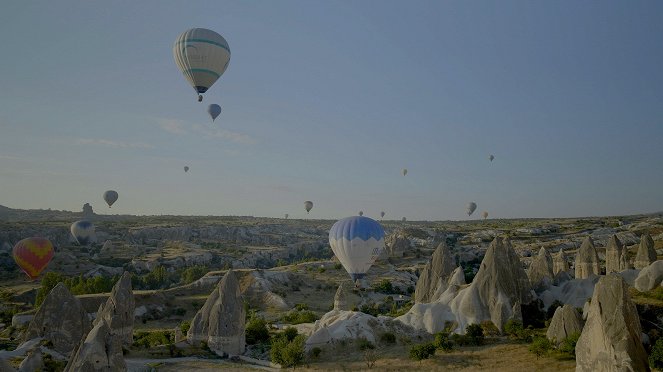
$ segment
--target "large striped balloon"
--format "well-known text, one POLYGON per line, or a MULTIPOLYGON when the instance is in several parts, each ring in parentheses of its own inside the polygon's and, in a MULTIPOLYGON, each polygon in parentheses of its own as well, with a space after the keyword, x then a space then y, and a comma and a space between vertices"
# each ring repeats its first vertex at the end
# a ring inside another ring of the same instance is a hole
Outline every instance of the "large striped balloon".
POLYGON ((19 241, 13 248, 13 257, 18 266, 32 279, 37 278, 42 271, 46 268, 48 264, 54 256, 54 248, 52 244, 48 239, 37 237, 31 237, 19 241))
POLYGON ((230 58, 230 50, 227 41, 220 35, 214 31, 202 28, 194 28, 186 31, 179 35, 173 46, 173 53, 176 64, 183 74, 186 79, 199 94, 205 93, 227 69, 230 58))
POLYGON ((353 281, 363 278, 369 269, 384 249, 384 230, 378 222, 370 218, 361 216, 352 216, 337 221, 332 227, 329 234, 329 240, 332 250, 343 266, 350 275, 353 281))

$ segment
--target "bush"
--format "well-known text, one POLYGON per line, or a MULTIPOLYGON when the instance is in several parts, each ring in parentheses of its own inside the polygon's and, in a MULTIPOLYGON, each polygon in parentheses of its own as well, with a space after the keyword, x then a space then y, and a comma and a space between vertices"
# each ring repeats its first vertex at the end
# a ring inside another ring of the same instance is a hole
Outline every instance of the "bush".
POLYGON ((445 352, 450 352, 453 348, 453 343, 450 339, 449 337, 449 333, 445 332, 440 332, 435 335, 434 345, 436 349, 442 350, 445 352))
POLYGON ((358 342, 358 344, 359 350, 364 351, 370 349, 375 349, 375 345, 366 339, 365 338, 361 338, 357 340, 358 342))
POLYGON ((322 349, 318 347, 313 347, 311 350, 311 354, 314 358, 318 358, 322 351, 322 349))
POLYGON ((271 348, 271 358, 272 362, 279 363, 283 368, 294 367, 303 363, 305 355, 304 348, 306 337, 303 335, 299 335, 289 342, 286 337, 278 337, 273 340, 271 348))
POLYGON ((334 269, 337 270, 343 269, 341 268, 343 267, 341 263, 337 263, 334 265, 334 269))
POLYGON ((393 333, 389 332, 385 332, 387 333, 383 333, 380 337, 380 341, 384 343, 390 344, 394 344, 396 341, 396 337, 393 333))
POLYGON ((663 338, 659 338, 654 345, 649 356, 649 363, 651 367, 656 369, 663 370, 663 338))
POLYGON ((317 321, 318 317, 315 313, 309 310, 304 310, 300 311, 291 311, 284 315, 281 319, 283 322, 294 325, 304 323, 311 323, 317 321))
POLYGON ((466 331, 466 335, 468 338, 471 345, 482 345, 484 341, 484 337, 483 330, 481 326, 477 324, 471 324, 467 327, 466 331))
POLYGON ((191 322, 186 320, 184 321, 182 321, 179 326, 181 332, 185 335, 186 335, 191 325, 191 322))
POLYGON ((187 268, 183 270, 181 275, 181 279, 185 284, 189 284, 199 279, 203 276, 209 271, 207 267, 201 265, 192 266, 187 268))
POLYGON ((552 343, 545 337, 536 337, 532 343, 529 347, 529 351, 535 354, 538 358, 545 355, 550 351, 552 347, 552 343))
POLYGON ((252 316, 249 320, 246 325, 245 332, 246 343, 250 345, 259 343, 263 343, 269 341, 269 331, 266 323, 264 319, 256 316, 252 316))
POLYGON ((174 334, 170 331, 153 331, 149 332, 145 331, 139 331, 134 334, 133 339, 133 346, 141 346, 145 348, 153 347, 161 345, 166 345, 174 342, 174 334))
POLYGON ((284 329, 283 335, 288 341, 292 341, 293 340, 297 337, 298 333, 297 329, 293 327, 288 327, 284 329))
POLYGON ((410 358, 416 360, 420 361, 424 359, 428 359, 435 354, 435 346, 431 343, 425 343, 423 344, 415 345, 410 348, 409 353, 410 358))
POLYGON ((376 285, 374 285, 374 290, 377 292, 383 293, 387 294, 394 293, 394 289, 392 283, 388 279, 384 279, 376 285))
POLYGON ((559 348, 558 348, 560 352, 569 355, 575 359, 575 350, 577 342, 581 334, 580 332, 575 332, 563 340, 560 344, 559 348))
POLYGON ((295 305, 295 309, 298 311, 309 310, 309 306, 307 304, 301 303, 299 303, 295 305))

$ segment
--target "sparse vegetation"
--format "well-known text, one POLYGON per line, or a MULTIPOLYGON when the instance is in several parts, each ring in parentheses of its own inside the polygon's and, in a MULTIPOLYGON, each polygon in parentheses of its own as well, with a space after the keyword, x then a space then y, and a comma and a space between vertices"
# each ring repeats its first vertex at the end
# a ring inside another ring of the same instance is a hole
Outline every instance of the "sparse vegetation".
POLYGON ((663 370, 663 338, 659 338, 654 345, 649 356, 649 365, 653 368, 660 370, 663 370))
POLYGON ((429 358, 434 355, 436 350, 435 346, 431 343, 422 343, 424 344, 415 345, 410 348, 409 352, 410 358, 419 361, 429 358))
POLYGON ((286 323, 294 325, 304 323, 311 323, 320 318, 313 312, 309 310, 303 310, 299 311, 295 310, 289 312, 282 317, 281 320, 286 323))
POLYGON ((285 337, 275 337, 272 341, 270 353, 272 361, 279 364, 283 367, 295 367, 303 363, 305 356, 304 346, 306 338, 304 335, 299 335, 290 341, 285 337))
POLYGON ((61 273, 53 272, 47 272, 41 280, 41 286, 36 296, 35 305, 38 306, 42 303, 50 291, 61 281, 69 290, 73 295, 100 293, 110 292, 113 286, 120 277, 105 277, 99 276, 88 278, 84 278, 82 274, 75 277, 67 277, 61 273))
POLYGON ((436 349, 441 350, 445 352, 450 352, 453 348, 453 343, 450 338, 448 332, 440 332, 436 334, 435 335, 435 339, 433 345, 434 345, 436 349))
POLYGON ((529 346, 528 350, 536 355, 537 359, 548 354, 552 348, 552 344, 547 338, 542 336, 538 336, 533 339, 532 344, 529 346))
POLYGON ((395 344, 396 342, 396 337, 393 333, 389 332, 385 332, 387 333, 383 333, 380 337, 380 341, 383 343, 390 344, 395 344))
POLYGON ((246 343, 249 345, 268 342, 270 338, 269 331, 267 325, 265 321, 262 317, 258 317, 257 315, 252 315, 249 319, 246 325, 245 330, 245 335, 246 343))

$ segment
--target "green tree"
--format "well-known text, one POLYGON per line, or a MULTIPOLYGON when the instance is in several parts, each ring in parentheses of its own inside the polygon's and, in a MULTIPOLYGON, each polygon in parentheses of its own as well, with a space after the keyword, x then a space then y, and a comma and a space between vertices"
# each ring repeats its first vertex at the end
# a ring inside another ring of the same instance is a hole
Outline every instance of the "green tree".
POLYGON ((469 339, 469 342, 473 345, 482 345, 484 341, 484 335, 482 327, 478 324, 471 324, 467 327, 466 331, 466 335, 469 339))
POLYGON ((425 343, 423 344, 415 345, 410 348, 409 352, 410 358, 416 360, 420 361, 424 359, 428 359, 435 354, 435 346, 431 343, 425 343))
POLYGON ((529 347, 529 351, 533 353, 537 356, 537 359, 547 354, 552 347, 552 343, 545 337, 536 337, 532 343, 529 347))
POLYGON ((299 365, 304 361, 305 353, 304 348, 306 337, 303 335, 299 335, 291 341, 288 341, 287 337, 277 337, 273 339, 270 353, 271 353, 271 360, 279 364, 283 367, 295 367, 299 365))
POLYGON ((445 352, 450 352, 453 348, 453 342, 450 340, 448 332, 440 332, 435 335, 434 345, 437 349, 442 350, 445 352))
POLYGON ((266 322, 263 318, 256 316, 252 316, 248 321, 246 325, 245 331, 245 335, 246 343, 250 345, 267 342, 270 338, 269 333, 266 322))

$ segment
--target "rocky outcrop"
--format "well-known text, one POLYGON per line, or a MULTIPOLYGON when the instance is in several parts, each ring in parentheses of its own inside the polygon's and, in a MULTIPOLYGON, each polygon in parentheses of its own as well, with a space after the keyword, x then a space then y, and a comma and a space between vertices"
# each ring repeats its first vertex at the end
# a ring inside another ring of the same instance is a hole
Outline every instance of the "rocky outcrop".
POLYGON ((497 237, 491 243, 482 262, 479 270, 469 287, 460 291, 450 304, 453 312, 458 315, 459 328, 463 331, 468 324, 477 324, 489 319, 500 331, 509 319, 522 319, 520 306, 531 302, 534 298, 529 281, 518 256, 513 249, 508 239, 497 237))
POLYGON ((610 274, 601 278, 597 284, 589 307, 587 321, 576 347, 576 371, 649 371, 647 356, 641 341, 641 327, 636 308, 628 293, 628 286, 618 274, 610 274))
POLYGON ((65 372, 83 372, 112 371, 126 371, 126 364, 124 360, 122 347, 123 339, 118 335, 113 333, 111 327, 107 324, 105 318, 96 323, 85 339, 81 343, 65 368, 65 372))
POLYGON ((245 349, 245 310, 237 279, 233 271, 229 270, 222 279, 219 284, 210 295, 204 305, 197 313, 193 319, 187 335, 188 343, 197 344, 203 341, 207 343, 208 347, 217 354, 222 356, 226 354, 233 355, 241 355, 245 349))
POLYGON ((620 272, 625 270, 629 270, 633 269, 633 265, 628 255, 628 249, 624 248, 620 257, 619 268, 620 266, 620 272))
POLYGON ((91 328, 90 321, 79 300, 70 293, 63 283, 58 283, 49 293, 44 300, 28 327, 24 335, 24 341, 36 338, 42 338, 49 341, 53 344, 52 348, 58 352, 66 355, 72 352, 74 349, 91 328))
POLYGON ((622 256, 623 246, 621 242, 616 235, 612 235, 609 240, 606 249, 606 274, 613 272, 621 272, 620 261, 622 256))
POLYGON ((18 372, 28 372, 41 371, 44 366, 42 354, 40 349, 35 349, 29 353, 19 366, 18 372))
POLYGON ((17 370, 11 366, 11 364, 4 359, 0 358, 0 371, 3 372, 14 372, 17 370))
POLYGON ((661 261, 656 261, 648 266, 642 269, 635 280, 634 287, 639 291, 644 292, 649 291, 661 285, 663 278, 663 260, 661 261))
POLYGON ((557 276, 558 273, 563 272, 568 272, 570 269, 567 257, 562 247, 558 252, 558 253, 553 256, 553 275, 557 276))
POLYGON ((345 284, 341 284, 338 288, 334 298, 334 310, 349 310, 347 288, 343 285, 345 284))
POLYGON ((585 279, 590 277, 593 275, 600 275, 601 273, 599 258, 591 237, 587 236, 584 240, 576 255, 575 262, 575 279, 585 279))
POLYGON ((452 273, 456 268, 456 263, 449 250, 446 244, 442 241, 438 246, 431 258, 424 268, 416 284, 415 293, 415 303, 424 303, 436 301, 435 294, 440 294, 446 290, 448 280, 452 273))
POLYGON ((657 260, 657 255, 655 249, 655 245, 653 239, 647 232, 641 236, 640 244, 639 244, 637 253, 635 258, 634 265, 636 269, 642 269, 648 266, 652 263, 657 260))
POLYGON ((135 307, 135 302, 132 289, 131 280, 131 274, 126 271, 114 286, 109 297, 105 303, 101 304, 93 325, 95 326, 101 322, 105 321, 110 330, 111 335, 116 336, 125 345, 130 346, 133 342, 133 330, 135 307))
POLYGON ((553 272, 553 259, 550 253, 542 246, 537 256, 533 260, 531 265, 527 273, 532 287, 537 292, 547 289, 552 283, 554 275, 553 272))
POLYGON ((566 304, 557 308, 546 333, 546 337, 557 344, 561 343, 566 338, 575 333, 581 333, 583 326, 583 321, 581 316, 578 312, 575 307, 569 304, 566 304))
POLYGON ((410 241, 406 236, 403 231, 396 231, 388 235, 385 239, 385 248, 388 253, 389 257, 403 257, 404 253, 412 249, 410 241))

